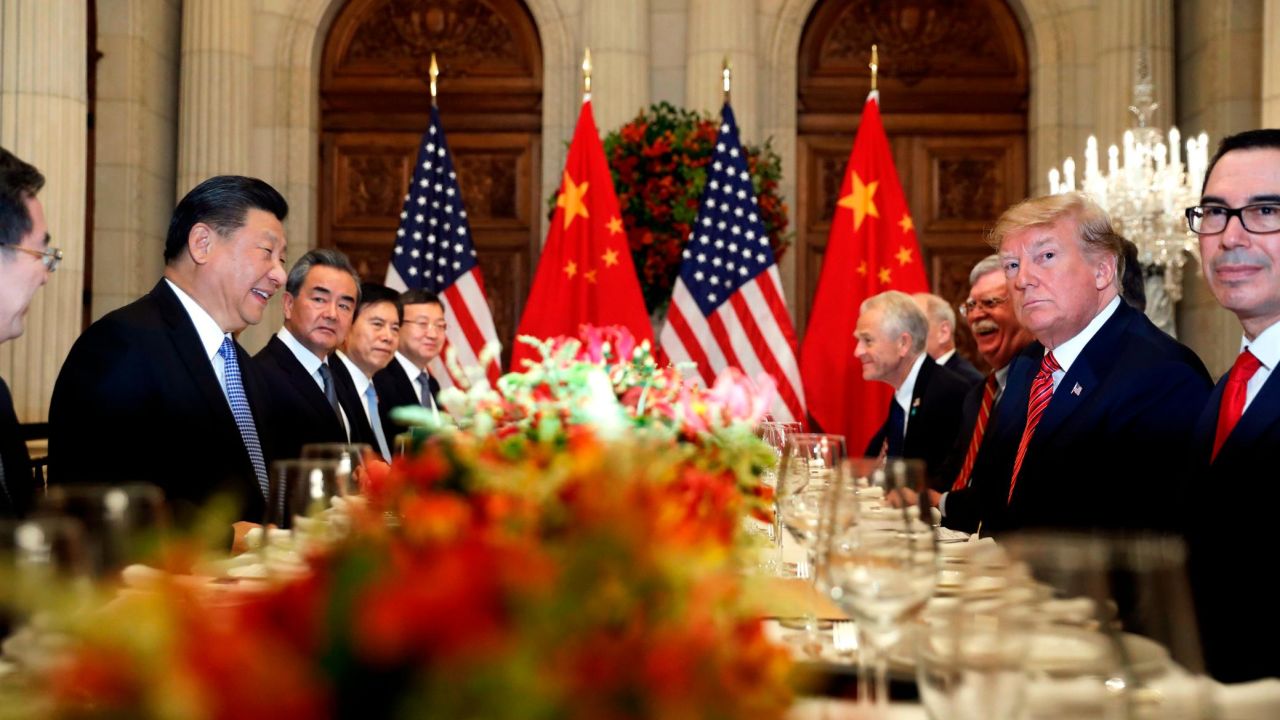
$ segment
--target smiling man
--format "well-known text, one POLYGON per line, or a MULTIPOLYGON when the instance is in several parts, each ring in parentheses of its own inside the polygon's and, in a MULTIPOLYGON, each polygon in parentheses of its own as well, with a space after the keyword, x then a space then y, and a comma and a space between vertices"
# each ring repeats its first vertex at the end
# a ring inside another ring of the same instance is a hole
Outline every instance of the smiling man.
POLYGON ((270 448, 267 393, 257 369, 232 335, 262 320, 268 301, 284 284, 286 200, 262 180, 239 176, 218 176, 204 181, 185 196, 174 209, 164 247, 165 274, 149 294, 93 323, 74 344, 55 383, 50 410, 50 481, 103 483, 148 482, 160 486, 179 517, 187 517, 215 494, 225 494, 239 500, 241 519, 256 521, 263 517, 270 448))
POLYGON ((393 437, 406 428, 391 418, 390 411, 396 407, 419 404, 439 414, 437 398, 440 389, 439 382, 428 373, 428 367, 432 361, 439 357, 444 347, 448 327, 443 303, 436 294, 426 290, 416 289, 403 292, 400 297, 403 308, 403 322, 400 329, 398 350, 392 363, 375 375, 374 380, 380 398, 383 426, 387 437, 393 437))
MULTIPOLYGON (((35 168, 0 147, 0 344, 23 334, 25 314, 37 290, 45 284, 61 259, 61 251, 49 246, 50 238, 41 202, 36 196, 44 184, 44 176, 35 168)), ((0 378, 0 519, 24 515, 32 504, 34 492, 30 462, 8 386, 0 378)))
POLYGON ((363 417, 362 404, 345 366, 334 359, 333 352, 344 342, 351 327, 359 293, 359 277, 346 255, 334 249, 314 249, 302 256, 290 271, 283 296, 284 323, 282 328, 254 358, 266 381, 271 398, 276 458, 298 458, 303 445, 310 443, 375 442, 372 430, 363 417))
POLYGON ((354 382, 356 395, 363 400, 364 418, 369 422, 374 434, 373 446, 389 463, 394 436, 384 432, 381 420, 379 393, 372 378, 393 361, 398 346, 403 310, 399 294, 384 285, 365 283, 361 285, 360 298, 351 330, 339 355, 354 382))
POLYGON ((1239 354, 1230 371, 1218 382, 1201 415, 1193 448, 1194 481, 1187 490, 1184 514, 1190 549, 1189 565, 1208 669, 1221 681, 1240 681, 1280 675, 1280 658, 1272 646, 1280 627, 1271 599, 1243 581, 1272 562, 1273 529, 1263 516, 1241 511, 1245 508, 1271 509, 1277 504, 1276 469, 1280 464, 1280 381, 1275 370, 1280 360, 1280 129, 1260 129, 1225 138, 1210 165, 1200 203, 1186 212, 1190 229, 1198 234, 1205 279, 1219 303, 1238 317, 1242 330, 1239 354))
POLYGON ((1004 212, 989 237, 1004 271, 1009 303, 1019 322, 1037 339, 1010 362, 1005 395, 989 429, 994 446, 975 463, 970 480, 981 497, 979 513, 985 532, 1029 527, 1138 529, 1171 527, 1175 521, 1171 479, 1183 468, 1175 449, 1189 443, 1195 419, 1211 387, 1206 370, 1195 354, 1169 337, 1119 298, 1123 243, 1103 210, 1082 194, 1072 193, 1029 199, 1004 212))

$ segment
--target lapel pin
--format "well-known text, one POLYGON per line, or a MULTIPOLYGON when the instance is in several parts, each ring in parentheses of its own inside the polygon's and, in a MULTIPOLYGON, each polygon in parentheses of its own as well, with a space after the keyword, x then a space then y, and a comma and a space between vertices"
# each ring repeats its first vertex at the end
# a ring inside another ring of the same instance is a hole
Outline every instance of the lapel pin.
POLYGON ((918 408, 921 404, 921 398, 916 398, 913 400, 912 407, 914 408, 918 408))
POLYGON ((1071 394, 1075 396, 1080 396, 1082 390, 1082 386, 1077 382, 1072 389, 1071 394))

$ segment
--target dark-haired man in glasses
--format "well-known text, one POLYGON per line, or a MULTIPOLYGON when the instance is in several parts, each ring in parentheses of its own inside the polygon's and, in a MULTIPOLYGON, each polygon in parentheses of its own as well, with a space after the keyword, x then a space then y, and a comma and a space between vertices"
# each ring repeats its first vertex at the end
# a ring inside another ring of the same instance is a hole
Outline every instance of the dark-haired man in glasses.
POLYGON ((1240 681, 1280 675, 1280 659, 1271 642, 1280 635, 1280 618, 1270 597, 1251 584, 1258 570, 1273 565, 1274 531, 1271 519, 1280 497, 1280 380, 1276 371, 1280 358, 1280 129, 1260 129, 1225 137, 1209 166, 1200 204, 1186 210, 1189 228, 1198 235, 1205 279, 1218 302, 1237 316, 1242 327, 1241 351, 1229 372, 1218 382, 1199 420, 1194 448, 1195 479, 1188 489, 1185 521, 1190 543, 1190 568, 1208 668, 1220 681, 1240 681))
MULTIPOLYGON (((44 184, 44 177, 37 169, 0 147, 0 344, 23 334, 25 314, 37 290, 46 283, 62 257, 62 251, 49 247, 50 238, 41 202, 36 196, 44 184)), ((22 516, 29 508, 34 490, 29 456, 21 434, 8 385, 0 378, 0 518, 22 516)))

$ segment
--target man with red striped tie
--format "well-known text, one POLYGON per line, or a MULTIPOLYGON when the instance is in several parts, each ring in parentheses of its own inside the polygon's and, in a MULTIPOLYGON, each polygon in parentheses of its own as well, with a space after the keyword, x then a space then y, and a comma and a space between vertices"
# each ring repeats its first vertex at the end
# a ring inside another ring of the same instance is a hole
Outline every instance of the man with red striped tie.
POLYGON ((1178 449, 1190 442, 1195 421, 1212 385, 1200 359, 1119 298, 1124 245, 1105 212, 1084 194, 1071 193, 1028 199, 1004 212, 990 234, 990 243, 997 250, 1017 320, 1037 339, 1011 361, 1001 409, 990 422, 991 452, 980 454, 968 481, 981 497, 978 516, 986 533, 1022 528, 1133 529, 1170 527, 1175 523, 1173 481, 1184 469, 1178 449))
POLYGON ((1196 470, 1185 497, 1184 514, 1190 552, 1189 565, 1208 669, 1219 680, 1230 682, 1280 676, 1280 658, 1271 642, 1280 635, 1280 618, 1270 597, 1246 585, 1258 568, 1273 564, 1274 530, 1262 512, 1273 509, 1280 497, 1275 478, 1280 464, 1280 381, 1274 371, 1280 359, 1280 128, 1248 131, 1224 139, 1210 165, 1199 205, 1187 209, 1188 227, 1198 235, 1205 279, 1219 303, 1238 317, 1243 331, 1240 354, 1209 397, 1197 427, 1192 466, 1196 470))
POLYGON ((977 493, 969 488, 969 481, 980 453, 992 445, 991 436, 986 432, 1006 385, 1011 360, 1034 339, 1019 322, 1012 306, 999 256, 993 254, 978 262, 970 272, 971 289, 966 301, 959 307, 960 315, 968 324, 975 338, 978 350, 991 369, 984 379, 968 393, 963 404, 961 428, 941 474, 947 485, 943 493, 931 492, 934 505, 940 506, 943 516, 943 524, 949 528, 971 532, 977 529, 977 493))

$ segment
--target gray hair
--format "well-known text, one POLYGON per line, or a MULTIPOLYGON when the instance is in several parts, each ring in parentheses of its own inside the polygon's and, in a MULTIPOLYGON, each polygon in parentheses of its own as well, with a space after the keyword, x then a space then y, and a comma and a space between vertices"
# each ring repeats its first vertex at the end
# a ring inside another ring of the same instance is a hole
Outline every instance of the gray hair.
POLYGON ((979 261, 972 269, 969 275, 969 282, 971 286, 977 283, 980 278, 992 273, 1000 273, 1003 275, 1004 270, 998 254, 992 254, 979 261))
POLYGON ((946 322, 954 329, 956 325, 956 313, 944 298, 931 293, 917 293, 914 297, 923 300, 924 308, 927 318, 940 323, 946 322))
POLYGON ((308 274, 313 267, 331 267, 348 273, 354 280, 356 287, 356 301, 360 300, 360 279, 356 269, 345 254, 335 249, 325 248, 317 248, 307 252, 294 264, 287 277, 285 291, 296 298, 299 294, 308 274))
POLYGON ((863 313, 874 310, 882 310, 881 330, 892 336, 896 337, 905 332, 912 338, 912 352, 917 354, 924 351, 928 332, 928 321, 911 296, 899 291, 890 290, 870 297, 863 301, 859 311, 863 313))

